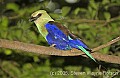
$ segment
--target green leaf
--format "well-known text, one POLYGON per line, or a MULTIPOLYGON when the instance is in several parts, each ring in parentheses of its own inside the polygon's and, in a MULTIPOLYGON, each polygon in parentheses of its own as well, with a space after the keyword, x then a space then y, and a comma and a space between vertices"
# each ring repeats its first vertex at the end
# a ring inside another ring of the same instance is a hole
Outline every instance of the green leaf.
POLYGON ((23 70, 29 70, 33 68, 33 67, 31 63, 26 63, 25 65, 24 63, 23 70))
POLYGON ((77 8, 74 10, 74 14, 77 15, 79 13, 80 9, 81 8, 77 8))
POLYGON ((54 11, 56 7, 55 3, 53 2, 51 1, 53 0, 50 0, 48 4, 46 5, 46 9, 47 7, 50 11, 54 11))
POLYGON ((93 10, 92 7, 88 6, 88 10, 90 14, 91 14, 93 10))
MULTIPOLYGON (((22 35, 22 30, 18 29, 15 31, 15 35, 13 36, 16 36, 16 38, 20 39, 22 35)), ((12 33, 14 34, 14 32, 12 33)))
POLYGON ((62 8, 62 15, 65 16, 68 14, 71 9, 71 7, 66 6, 62 8))
POLYGON ((104 5, 110 3, 110 1, 108 0, 103 0, 102 3, 104 5))
POLYGON ((90 0, 90 6, 95 9, 97 9, 98 5, 97 2, 96 4, 94 0, 90 0))
POLYGON ((81 29, 85 30, 83 29, 89 29, 91 27, 89 25, 85 24, 79 24, 78 27, 78 29, 83 30, 81 29))
POLYGON ((109 21, 111 17, 111 16, 109 12, 104 12, 104 16, 107 21, 109 21))
POLYGON ((93 10, 91 15, 93 19, 96 15, 96 10, 93 10))
POLYGON ((19 6, 17 4, 13 3, 8 3, 6 6, 7 9, 11 9, 15 11, 18 11, 19 10, 19 6))
POLYGON ((9 23, 9 22, 8 18, 4 16, 5 17, 2 17, 0 24, 2 27, 0 29, 6 29, 9 23))
POLYGON ((80 12, 86 12, 88 11, 84 8, 80 8, 80 12))
POLYGON ((39 62, 40 61, 38 56, 34 56, 33 58, 34 62, 39 62))
POLYGON ((103 49, 102 52, 102 53, 107 54, 109 50, 110 47, 107 47, 103 49))
POLYGON ((12 51, 8 49, 6 50, 5 51, 6 56, 7 55, 11 55, 12 51))

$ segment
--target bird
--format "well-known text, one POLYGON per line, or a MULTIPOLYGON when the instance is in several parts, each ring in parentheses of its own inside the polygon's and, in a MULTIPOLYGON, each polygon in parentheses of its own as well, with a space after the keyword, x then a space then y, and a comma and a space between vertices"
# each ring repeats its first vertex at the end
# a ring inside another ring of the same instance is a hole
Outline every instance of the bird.
POLYGON ((52 46, 56 48, 56 49, 63 50, 72 50, 74 48, 82 51, 83 52, 90 58, 95 62, 97 62, 96 60, 90 53, 92 50, 89 48, 88 47, 83 41, 72 33, 67 28, 61 24, 57 22, 49 16, 49 14, 44 10, 38 10, 31 14, 31 18, 29 20, 32 22, 33 21, 37 27, 42 36, 43 36, 50 46, 52 46))

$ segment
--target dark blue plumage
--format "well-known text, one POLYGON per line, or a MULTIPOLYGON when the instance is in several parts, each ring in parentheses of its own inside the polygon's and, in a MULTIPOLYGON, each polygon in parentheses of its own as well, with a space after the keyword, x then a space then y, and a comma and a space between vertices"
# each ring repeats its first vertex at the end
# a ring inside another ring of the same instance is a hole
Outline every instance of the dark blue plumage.
POLYGON ((55 48, 62 50, 71 50, 72 48, 81 49, 77 46, 82 46, 84 48, 88 49, 88 48, 80 39, 74 38, 76 39, 71 38, 69 34, 67 36, 62 30, 61 31, 59 27, 58 29, 58 26, 54 24, 49 23, 48 22, 45 26, 48 32, 48 35, 46 37, 47 40, 50 45, 55 44, 55 48))

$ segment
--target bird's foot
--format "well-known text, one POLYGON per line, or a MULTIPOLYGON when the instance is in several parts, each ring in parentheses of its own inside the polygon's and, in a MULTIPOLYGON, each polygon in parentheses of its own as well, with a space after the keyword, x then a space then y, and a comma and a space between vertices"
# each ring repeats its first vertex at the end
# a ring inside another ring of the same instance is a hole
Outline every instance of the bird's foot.
POLYGON ((56 44, 53 44, 49 47, 55 47, 56 44))

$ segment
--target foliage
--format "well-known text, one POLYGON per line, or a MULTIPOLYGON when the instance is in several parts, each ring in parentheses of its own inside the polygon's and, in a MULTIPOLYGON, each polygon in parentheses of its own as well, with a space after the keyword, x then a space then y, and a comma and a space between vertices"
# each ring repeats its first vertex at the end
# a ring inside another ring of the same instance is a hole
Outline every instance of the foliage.
MULTIPOLYGON (((45 46, 49 46, 45 40, 39 33, 36 27, 33 23, 29 22, 29 18, 32 13, 37 10, 42 9, 46 10, 55 20, 61 23, 66 26, 71 31, 79 37, 91 48, 98 46, 107 42, 118 36, 119 36, 120 28, 120 1, 118 0, 75 0, 75 2, 71 3, 71 0, 49 0, 13 0, 9 1, 5 0, 1 0, 0 3, 0 38, 4 39, 15 40, 21 41, 27 43, 31 43, 45 46)), ((97 69, 98 65, 88 58, 84 58, 80 56, 72 57, 47 56, 45 55, 37 55, 29 53, 28 54, 17 50, 3 49, 2 47, 0 50, 0 78, 41 78, 54 77, 58 77, 63 78, 65 74, 66 78, 71 78, 78 77, 83 78, 87 76, 87 78, 93 78, 100 77, 98 78, 107 77, 112 77, 116 74, 109 74, 95 75, 95 72, 99 72, 101 71, 97 69), (93 75, 92 73, 88 74, 85 73, 87 72, 93 72, 93 75)), ((98 51, 105 54, 110 54, 120 56, 120 42, 117 43, 98 51)), ((108 68, 110 72, 115 72, 119 70, 118 68, 120 65, 101 62, 106 67, 108 68)), ((117 78, 118 73, 115 77, 116 78, 117 78)))

